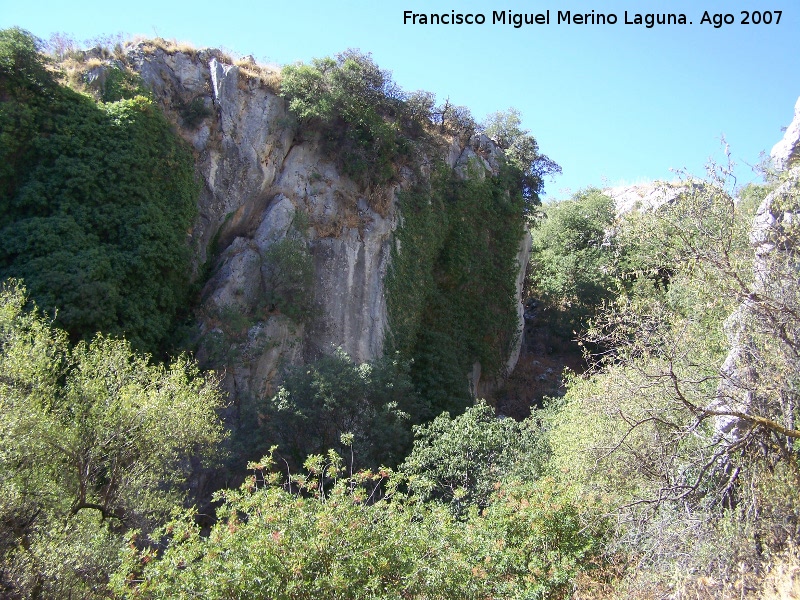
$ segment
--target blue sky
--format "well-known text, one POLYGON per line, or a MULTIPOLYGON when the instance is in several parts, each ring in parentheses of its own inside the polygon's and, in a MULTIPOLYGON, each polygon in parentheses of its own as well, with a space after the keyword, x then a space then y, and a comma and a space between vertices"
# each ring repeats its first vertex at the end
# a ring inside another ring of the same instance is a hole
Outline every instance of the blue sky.
POLYGON ((18 25, 45 39, 53 32, 65 32, 80 40, 121 32, 188 41, 197 46, 211 46, 281 64, 333 54, 349 47, 372 53, 378 65, 393 72, 394 80, 406 90, 425 89, 471 109, 478 120, 491 112, 516 106, 543 151, 562 166, 564 174, 547 183, 548 198, 558 198, 589 185, 599 186, 675 177, 669 169, 684 169, 700 175, 709 157, 722 158, 720 137, 724 135, 739 166, 737 173, 740 183, 756 179, 749 168, 782 137, 781 128, 789 124, 800 89, 800 54, 795 43, 800 33, 800 9, 795 0, 691 0, 526 0, 459 0, 312 1, 177 2, 146 0, 131 2, 84 0, 80 2, 0 0, 0 27, 18 25), (480 13, 487 15, 486 25, 403 25, 403 10, 419 13, 443 12, 480 13), (693 25, 640 26, 622 24, 625 12, 685 13, 693 25), (490 24, 494 9, 537 14, 550 9, 552 24, 515 27, 490 24), (618 25, 556 25, 556 11, 616 13, 618 25), (784 11, 779 25, 741 25, 741 11, 784 11), (704 12, 733 14, 736 23, 719 28, 699 23, 704 12))

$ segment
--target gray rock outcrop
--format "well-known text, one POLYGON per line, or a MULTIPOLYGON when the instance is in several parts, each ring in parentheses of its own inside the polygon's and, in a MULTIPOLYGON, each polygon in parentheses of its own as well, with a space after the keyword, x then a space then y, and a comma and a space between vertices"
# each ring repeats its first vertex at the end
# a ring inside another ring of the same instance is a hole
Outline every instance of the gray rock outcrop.
POLYGON ((788 169, 800 159, 800 98, 798 98, 795 107, 794 117, 791 123, 786 129, 783 139, 773 147, 770 154, 774 167, 779 171, 783 171, 788 169))
MULTIPOLYGON (((795 358, 800 344, 800 290, 798 286, 798 271, 800 267, 800 212, 797 207, 800 196, 800 165, 787 172, 780 186, 767 196, 759 207, 753 223, 750 239, 754 252, 754 279, 750 294, 726 321, 725 328, 730 345, 730 351, 720 370, 721 379, 716 399, 709 408, 719 412, 733 412, 767 417, 790 429, 795 427, 796 400, 792 380, 800 366, 795 358)), ((718 437, 730 445, 738 441, 752 428, 752 423, 734 415, 716 416, 715 430, 718 437)))
POLYGON ((618 216, 637 211, 654 211, 678 198, 686 189, 683 183, 653 182, 603 189, 604 194, 614 199, 616 212, 618 216))
MULTIPOLYGON (((272 394, 280 368, 288 364, 299 364, 332 352, 339 347, 359 362, 381 356, 388 327, 384 282, 398 225, 397 192, 412 183, 412 173, 405 169, 398 184, 368 193, 340 173, 313 136, 298 140, 285 101, 260 79, 251 75, 252 61, 232 63, 219 50, 166 51, 143 42, 126 48, 127 63, 138 72, 187 142, 195 149, 197 169, 202 182, 197 223, 189 233, 194 250, 196 275, 204 268, 212 270, 202 293, 202 332, 231 356, 224 384, 232 394, 272 394), (314 271, 313 316, 300 322, 263 305, 268 265, 263 264, 271 246, 286 238, 299 241, 309 252, 314 271)), ((443 158, 462 177, 482 177, 499 172, 502 151, 485 135, 476 135, 465 142, 455 139, 443 158)), ((520 249, 521 283, 530 243, 520 249)), ((201 357, 221 350, 206 344, 201 357)), ((509 359, 508 371, 515 365, 518 349, 509 359)))

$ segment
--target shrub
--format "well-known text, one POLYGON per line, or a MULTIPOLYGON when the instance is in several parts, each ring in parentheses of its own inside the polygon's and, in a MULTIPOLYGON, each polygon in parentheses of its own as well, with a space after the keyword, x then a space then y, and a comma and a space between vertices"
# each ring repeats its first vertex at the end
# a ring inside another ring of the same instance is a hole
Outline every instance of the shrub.
POLYGON ((313 300, 312 291, 314 276, 314 263, 304 240, 286 237, 271 244, 262 254, 262 266, 261 270, 265 303, 269 311, 278 310, 299 323, 310 319, 313 300))
POLYGON ((126 334, 135 347, 153 352, 168 344, 169 332, 178 311, 189 299, 190 251, 186 235, 195 217, 197 192, 192 155, 151 100, 142 95, 99 104, 58 84, 37 52, 34 39, 16 29, 0 35, 0 136, 0 277, 23 277, 39 307, 56 315, 56 323, 67 330, 73 339, 91 339, 97 331, 115 335, 126 334))
MULTIPOLYGON (((639 264, 666 266, 671 270, 667 284, 653 294, 624 293, 598 310, 586 340, 604 349, 589 376, 573 379, 561 408, 553 415, 548 436, 553 453, 552 472, 576 485, 583 498, 601 495, 610 499, 619 524, 608 547, 626 553, 632 562, 620 593, 650 593, 653 588, 689 596, 701 591, 718 598, 758 590, 759 574, 774 557, 797 544, 798 480, 796 409, 798 312, 797 236, 792 215, 797 213, 800 186, 795 172, 773 194, 768 228, 760 230, 754 270, 750 236, 753 202, 735 202, 723 180, 689 181, 675 202, 621 223, 618 243, 631 246, 639 264)), ((744 196, 763 196, 763 190, 749 189, 744 196)))
POLYGON ((4 569, 0 570, 0 589, 11 596, 92 597, 103 595, 109 571, 114 568, 122 533, 130 527, 149 528, 183 498, 182 492, 190 461, 209 458, 223 434, 216 413, 221 403, 215 383, 200 376, 196 366, 183 356, 164 366, 151 366, 147 356, 136 355, 126 341, 100 337, 71 348, 64 332, 53 328, 36 310, 26 311, 26 291, 15 281, 0 287, 0 410, 4 416, 0 429, 0 552, 4 569))
POLYGON ((181 117, 185 126, 191 129, 195 129, 205 118, 212 115, 213 111, 206 106, 206 102, 204 97, 200 96, 195 98, 183 106, 180 110, 181 117))
POLYGON ((325 452, 331 449, 342 451, 346 450, 340 439, 343 434, 354 434, 356 441, 354 449, 358 465, 375 468, 383 464, 395 465, 399 462, 410 444, 411 415, 418 415, 417 401, 408 377, 406 365, 395 358, 387 357, 370 363, 356 364, 340 349, 332 355, 324 357, 311 364, 295 368, 289 371, 277 394, 266 403, 262 417, 266 424, 262 439, 278 445, 281 451, 292 458, 295 464, 299 464, 308 454, 325 452))
POLYGON ((611 229, 616 219, 613 199, 593 188, 579 193, 569 200, 547 205, 543 209, 543 217, 532 230, 533 241, 529 274, 529 291, 541 298, 554 313, 550 326, 560 335, 569 338, 574 331, 581 331, 604 302, 615 297, 618 292, 618 253, 611 229))
POLYGON ((532 215, 536 206, 541 204, 539 195, 543 192, 545 176, 561 173, 561 167, 546 156, 540 153, 537 141, 527 130, 521 128, 521 115, 517 109, 511 108, 506 111, 491 113, 482 125, 483 132, 494 140, 503 149, 509 164, 514 170, 519 182, 519 186, 526 202, 526 212, 532 215))
POLYGON ((485 509, 499 484, 514 474, 533 479, 538 475, 544 455, 535 432, 536 424, 531 420, 521 424, 509 418, 497 419, 492 408, 483 403, 469 408, 461 415, 452 419, 445 412, 429 423, 414 427, 415 440, 413 448, 399 469, 409 477, 409 490, 424 499, 435 498, 449 504, 455 515, 464 516, 471 505, 485 509))
POLYGON ((281 484, 281 475, 269 472, 274 468, 271 454, 251 466, 256 472, 238 491, 220 492, 217 523, 203 536, 192 512, 184 513, 153 535, 148 544, 133 538, 114 577, 115 592, 123 597, 154 598, 201 595, 208 598, 265 598, 308 599, 312 598, 477 600, 492 597, 520 600, 534 598, 553 599, 566 597, 576 576, 598 561, 598 545, 602 539, 603 519, 590 524, 581 519, 567 492, 549 479, 537 484, 502 486, 483 515, 473 509, 467 521, 456 521, 444 505, 434 502, 422 503, 401 493, 402 479, 384 468, 378 473, 360 471, 345 477, 345 462, 335 453, 308 457, 305 472, 292 476, 294 494, 281 484))
MULTIPOLYGON (((281 93, 289 100, 289 109, 303 125, 319 131, 327 152, 337 160, 339 167, 344 174, 367 186, 386 184, 395 177, 397 165, 409 156, 409 141, 402 131, 397 117, 403 106, 400 91, 392 81, 389 73, 380 69, 368 55, 349 49, 334 58, 314 59, 310 65, 300 64, 287 66, 282 70, 281 93)), ((404 112, 412 130, 419 131, 417 124, 424 115, 417 110, 404 112)))

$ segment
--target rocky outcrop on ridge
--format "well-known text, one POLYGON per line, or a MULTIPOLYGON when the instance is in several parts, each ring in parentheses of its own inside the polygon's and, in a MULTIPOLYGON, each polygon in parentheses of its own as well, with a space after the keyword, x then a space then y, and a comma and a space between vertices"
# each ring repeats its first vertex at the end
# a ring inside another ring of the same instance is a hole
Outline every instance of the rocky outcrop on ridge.
POLYGON ((616 212, 620 216, 635 211, 653 211, 675 200, 685 189, 685 185, 681 183, 651 182, 603 189, 604 194, 614 199, 616 212))
MULTIPOLYGON (((141 77, 195 151, 197 170, 202 180, 197 223, 189 233, 195 253, 195 269, 198 273, 204 264, 212 271, 203 291, 203 333, 217 335, 235 357, 224 382, 232 394, 271 394, 281 366, 310 361, 339 347, 359 362, 381 356, 388 327, 384 281, 394 243, 393 233, 398 226, 397 192, 412 183, 411 172, 404 173, 400 181, 383 189, 366 191, 340 173, 315 139, 296 140, 285 101, 248 68, 235 65, 216 49, 169 52, 143 42, 126 48, 126 61, 141 77), (314 267, 313 314, 305 323, 263 309, 264 257, 271 245, 289 237, 305 242, 314 267), (236 337, 225 337, 224 315, 246 315, 237 326, 236 337)), ((502 152, 486 135, 476 135, 465 141, 455 139, 444 153, 445 161, 462 177, 481 177, 498 173, 502 152)), ((520 249, 521 283, 530 247, 529 242, 520 249)), ((509 359, 509 371, 516 364, 517 349, 509 359)))
MULTIPOLYGON (((763 200, 756 213, 750 238, 755 253, 752 291, 725 323, 731 349, 720 371, 722 378, 714 405, 710 408, 722 412, 734 412, 767 416, 790 429, 795 428, 794 415, 796 411, 794 393, 783 390, 763 390, 760 382, 763 369, 788 369, 786 377, 791 378, 798 367, 791 358, 800 344, 800 291, 797 286, 800 261, 800 210, 797 205, 800 194, 800 166, 795 161, 800 135, 800 100, 798 100, 794 121, 795 131, 790 137, 791 128, 772 152, 774 164, 785 171, 782 183, 763 200), (774 347, 765 347, 759 338, 765 331, 781 341, 774 347)), ((716 422, 716 432, 730 443, 740 440, 753 424, 736 416, 718 416, 716 422)), ((785 377, 770 373, 773 379, 779 380, 785 377)))
POLYGON ((792 121, 785 131, 783 139, 774 146, 770 155, 773 162, 773 166, 779 171, 784 171, 788 169, 800 159, 800 99, 799 97, 795 107, 794 117, 792 121))

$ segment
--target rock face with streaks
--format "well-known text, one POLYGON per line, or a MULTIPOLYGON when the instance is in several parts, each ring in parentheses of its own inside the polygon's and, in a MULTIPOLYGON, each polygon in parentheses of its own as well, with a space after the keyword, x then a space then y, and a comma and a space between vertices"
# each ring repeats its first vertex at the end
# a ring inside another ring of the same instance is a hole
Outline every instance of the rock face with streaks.
MULTIPOLYGON (((196 154, 197 170, 202 181, 197 223, 189 233, 195 256, 194 270, 199 277, 205 268, 211 271, 202 293, 201 328, 208 342, 200 351, 201 358, 222 360, 227 365, 225 384, 234 397, 244 394, 258 395, 273 394, 281 367, 311 361, 340 347, 358 362, 374 359, 383 354, 388 325, 384 282, 399 221, 396 204, 398 191, 412 184, 412 173, 404 171, 398 183, 369 193, 340 173, 312 135, 298 141, 284 99, 269 88, 268 75, 251 63, 230 64, 230 59, 217 50, 166 51, 143 42, 126 48, 126 61, 139 74, 196 154), (313 265, 313 286, 307 292, 313 309, 302 319, 264 304, 275 265, 268 264, 271 246, 290 238, 313 265)), ((502 152, 486 135, 476 135, 465 141, 454 140, 442 157, 462 177, 482 177, 498 173, 502 152)), ((530 247, 529 239, 520 249, 521 283, 530 247)), ((515 365, 518 350, 509 358, 508 370, 515 365)))

